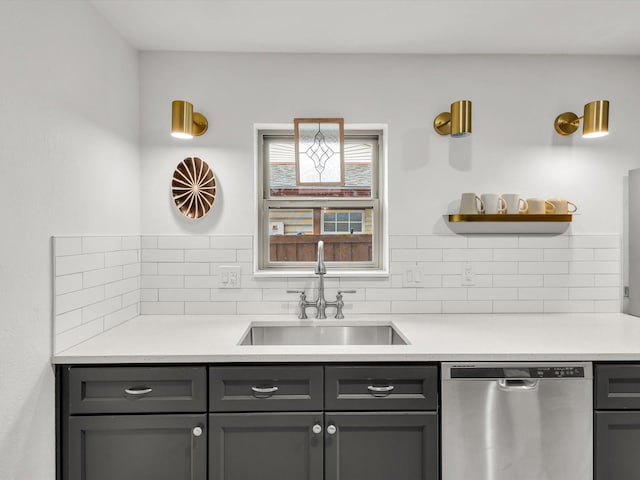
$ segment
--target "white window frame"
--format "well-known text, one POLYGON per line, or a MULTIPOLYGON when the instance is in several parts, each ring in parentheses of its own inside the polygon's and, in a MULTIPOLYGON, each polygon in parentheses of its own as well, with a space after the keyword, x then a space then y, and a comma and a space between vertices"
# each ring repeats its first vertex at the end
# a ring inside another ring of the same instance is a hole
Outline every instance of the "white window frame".
POLYGON ((373 262, 327 262, 328 275, 367 277, 389 276, 388 236, 387 161, 387 126, 379 124, 345 124, 345 138, 361 136, 377 136, 378 147, 377 160, 373 166, 375 183, 372 187, 372 198, 351 198, 347 197, 314 199, 306 197, 289 197, 285 199, 269 199, 266 194, 268 190, 264 173, 264 137, 283 135, 293 138, 293 124, 255 124, 254 129, 255 144, 254 148, 255 216, 254 251, 253 262, 255 276, 308 276, 313 273, 313 262, 269 262, 269 220, 268 215, 269 207, 314 208, 348 209, 361 207, 374 209, 374 227, 372 235, 373 249, 373 262))

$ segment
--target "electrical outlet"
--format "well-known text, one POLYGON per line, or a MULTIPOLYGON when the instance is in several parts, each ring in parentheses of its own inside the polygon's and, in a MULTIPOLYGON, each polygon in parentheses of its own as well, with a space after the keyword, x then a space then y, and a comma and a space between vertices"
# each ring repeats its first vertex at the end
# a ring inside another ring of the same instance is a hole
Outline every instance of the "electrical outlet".
POLYGON ((423 271, 421 267, 415 266, 410 267, 406 267, 404 271, 403 278, 403 287, 424 287, 423 276, 423 271))
POLYGON ((475 286, 475 274, 474 270, 473 265, 469 264, 464 264, 462 271, 462 286, 475 286))
POLYGON ((218 272, 219 270, 219 276, 218 274, 220 288, 240 288, 241 284, 241 267, 237 265, 231 266, 220 266, 218 272))

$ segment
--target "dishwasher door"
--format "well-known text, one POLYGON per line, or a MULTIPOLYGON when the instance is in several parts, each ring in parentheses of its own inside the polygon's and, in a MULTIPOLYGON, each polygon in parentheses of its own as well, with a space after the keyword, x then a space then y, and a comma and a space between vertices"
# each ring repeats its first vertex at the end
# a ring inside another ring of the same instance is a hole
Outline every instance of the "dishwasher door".
POLYGON ((592 368, 591 363, 508 363, 442 363, 442 480, 593 480, 593 431, 592 368))

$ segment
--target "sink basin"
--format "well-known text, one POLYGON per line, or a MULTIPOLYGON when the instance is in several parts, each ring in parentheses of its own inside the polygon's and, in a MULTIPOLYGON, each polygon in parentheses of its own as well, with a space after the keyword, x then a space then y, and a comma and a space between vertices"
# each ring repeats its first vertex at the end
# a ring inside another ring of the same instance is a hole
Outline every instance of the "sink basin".
POLYGON ((298 324, 280 325, 252 325, 240 341, 239 345, 406 345, 407 343, 392 324, 340 325, 313 324, 309 325, 298 324))

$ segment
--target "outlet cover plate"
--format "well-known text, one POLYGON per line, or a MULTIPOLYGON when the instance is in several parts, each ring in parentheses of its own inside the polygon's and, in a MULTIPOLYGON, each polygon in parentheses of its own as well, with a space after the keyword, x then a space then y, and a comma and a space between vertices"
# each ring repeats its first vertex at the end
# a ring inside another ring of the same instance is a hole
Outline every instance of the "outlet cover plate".
POLYGON ((230 266, 220 266, 218 270, 219 288, 240 288, 241 284, 241 267, 238 265, 232 265, 230 266))

